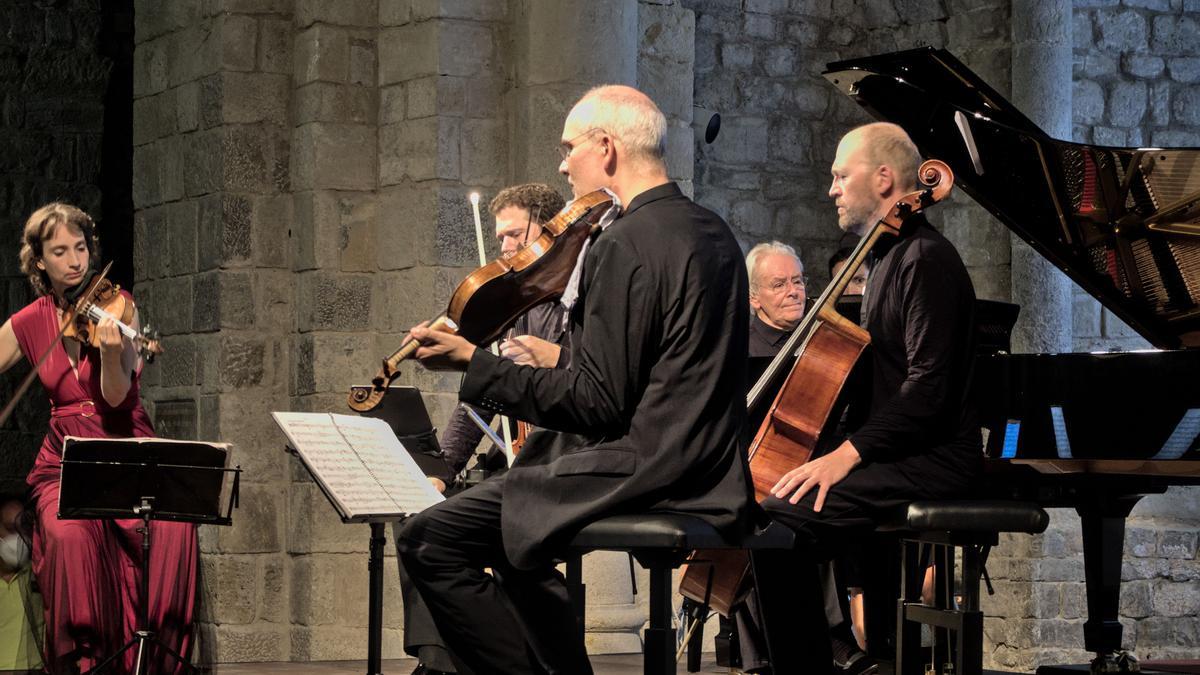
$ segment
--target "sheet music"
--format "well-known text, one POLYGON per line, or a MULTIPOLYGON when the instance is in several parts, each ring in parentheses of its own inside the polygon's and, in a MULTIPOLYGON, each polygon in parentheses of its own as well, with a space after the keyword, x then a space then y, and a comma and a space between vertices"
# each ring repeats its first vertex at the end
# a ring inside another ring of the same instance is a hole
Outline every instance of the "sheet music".
POLYGON ((273 417, 313 475, 325 488, 343 518, 380 516, 389 517, 418 512, 444 499, 433 487, 386 422, 378 419, 328 413, 307 413, 273 412, 273 417))

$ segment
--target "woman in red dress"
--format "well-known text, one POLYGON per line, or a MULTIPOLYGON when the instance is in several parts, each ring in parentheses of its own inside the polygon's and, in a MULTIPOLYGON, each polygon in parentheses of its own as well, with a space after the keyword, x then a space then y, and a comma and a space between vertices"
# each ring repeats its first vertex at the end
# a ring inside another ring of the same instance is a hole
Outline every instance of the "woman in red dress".
MULTIPOLYGON (((0 326, 0 373, 16 364, 23 357, 33 363, 56 341, 38 373, 52 404, 48 430, 34 466, 27 479, 36 503, 37 524, 33 542, 33 570, 46 604, 45 662, 50 673, 72 673, 93 668, 131 639, 136 628, 141 573, 140 520, 61 520, 57 519, 61 451, 64 437, 121 437, 154 436, 154 430, 138 396, 141 362, 136 349, 110 319, 98 324, 99 350, 70 339, 58 339, 65 292, 81 283, 97 253, 93 220, 79 208, 54 202, 35 211, 25 225, 20 254, 21 266, 39 297, 0 326)), ((191 646, 196 587, 198 546, 194 524, 152 521, 153 543, 150 568, 149 621, 160 639, 185 657, 191 646)), ((148 672, 169 673, 178 668, 169 656, 157 655, 148 672)), ((111 673, 131 671, 135 650, 129 650, 111 673)))

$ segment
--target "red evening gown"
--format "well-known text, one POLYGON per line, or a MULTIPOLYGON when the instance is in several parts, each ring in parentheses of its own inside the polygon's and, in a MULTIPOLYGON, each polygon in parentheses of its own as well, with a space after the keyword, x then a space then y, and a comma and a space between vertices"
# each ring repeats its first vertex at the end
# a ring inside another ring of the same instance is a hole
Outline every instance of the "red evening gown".
MULTIPOLYGON (((141 536, 136 532, 140 520, 61 520, 57 518, 61 450, 64 437, 125 437, 154 436, 153 427, 139 400, 139 373, 134 372, 128 396, 117 406, 110 406, 101 395, 99 351, 82 346, 77 367, 73 369, 61 339, 38 371, 40 379, 49 395, 52 410, 48 430, 28 480, 36 502, 37 524, 33 542, 33 570, 45 600, 46 622, 45 661, 52 674, 91 669, 128 642, 136 628, 141 578, 141 536)), ((153 520, 150 576, 149 619, 160 640, 186 657, 192 643, 192 623, 196 592, 198 546, 195 525, 153 520)), ((56 338, 59 326, 53 298, 44 295, 12 316, 12 325, 23 355, 33 363, 56 338)), ((171 658, 160 654, 150 672, 167 673, 177 670, 171 658)), ((132 670, 135 650, 129 650, 118 672, 132 670)))

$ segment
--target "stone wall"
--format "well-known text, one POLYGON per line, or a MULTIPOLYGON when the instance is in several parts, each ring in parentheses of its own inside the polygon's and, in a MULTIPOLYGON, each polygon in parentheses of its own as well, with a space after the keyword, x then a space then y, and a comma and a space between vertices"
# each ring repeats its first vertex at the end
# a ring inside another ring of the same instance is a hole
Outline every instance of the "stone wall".
MULTIPOLYGON (((106 95, 111 85, 116 56, 105 51, 118 39, 110 34, 114 18, 123 12, 118 2, 104 9, 87 3, 40 3, 24 0, 0 5, 0 162, 0 248, 0 315, 7 317, 34 298, 28 282, 18 267, 19 234, 32 210, 52 200, 65 200, 76 204, 96 217, 101 242, 113 242, 115 255, 120 258, 128 225, 118 217, 107 218, 104 211, 103 174, 111 157, 104 152, 106 95)), ((43 435, 49 407, 40 384, 35 382, 0 435, 0 491, 21 493, 43 435)), ((0 378, 0 404, 6 403, 29 368, 23 362, 0 378)))
MULTIPOLYGON (((365 651, 366 527, 342 525, 295 461, 286 456, 268 413, 279 409, 343 411, 347 386, 367 379, 409 325, 436 315, 464 271, 478 263, 467 192, 480 191, 484 201, 508 183, 542 179, 566 191, 554 149, 566 110, 587 87, 604 82, 637 83, 659 101, 670 120, 670 173, 731 222, 744 246, 769 236, 798 244, 816 289, 826 280, 825 261, 841 240, 825 190, 837 137, 868 117, 818 75, 828 61, 925 44, 948 47, 1004 94, 1011 90, 1011 8, 1008 0, 639 0, 179 0, 169 3, 139 0, 135 80, 136 258, 139 296, 158 307, 169 353, 147 377, 146 395, 162 434, 232 441, 246 475, 235 527, 202 532, 206 634, 222 661, 360 658, 365 651), (723 114, 724 128, 714 145, 703 144, 701 127, 712 111, 723 114)), ((1076 524, 1056 513, 1056 528, 1043 537, 1011 539, 996 553, 999 596, 987 601, 992 664, 1027 665, 1055 650, 1078 649, 1080 582, 1076 524)), ((1159 618, 1189 610, 1178 584, 1194 583, 1196 499, 1173 497, 1146 501, 1132 527, 1130 577, 1130 639, 1145 653, 1168 653, 1196 631, 1187 619, 1139 619, 1149 606, 1159 618)), ((1009 232, 962 196, 934 210, 931 217, 960 248, 982 298, 1009 299, 1011 286, 1009 232)), ((1146 47, 1165 64, 1145 90, 1168 84, 1173 118, 1141 133, 1184 129, 1191 89, 1170 74, 1186 36, 1154 46, 1158 33, 1184 36, 1195 21, 1167 3, 1082 7, 1095 31, 1111 31, 1106 15, 1133 12, 1145 22, 1146 47)), ((636 648, 644 601, 629 592, 623 557, 588 561, 590 646, 595 650, 636 648)), ((441 426, 455 403, 458 378, 405 366, 400 381, 421 386, 436 423, 441 426)), ((385 656, 399 655, 400 613, 393 560, 386 565, 385 656)), ((1084 335, 1077 322, 1076 340, 1122 338, 1113 331, 1084 335)), ((1129 129, 1106 117, 1083 130, 1129 129)), ((1128 78, 1088 75, 1102 90, 1128 78)))
MULTIPOLYGON (((723 115, 722 131, 713 144, 696 143, 696 191, 699 201, 727 217, 745 248, 765 239, 779 239, 798 247, 814 292, 828 280, 827 261, 835 249, 850 242, 836 226, 836 215, 827 194, 830 167, 840 135, 872 118, 820 76, 828 62, 918 46, 948 47, 1004 93, 1009 77, 1008 5, 1005 1, 869 2, 839 2, 816 0, 680 0, 696 12, 695 100, 698 108, 723 115)), ((929 214, 960 246, 982 298, 1008 299, 1008 232, 963 197, 955 197, 953 204, 941 205, 929 214)))

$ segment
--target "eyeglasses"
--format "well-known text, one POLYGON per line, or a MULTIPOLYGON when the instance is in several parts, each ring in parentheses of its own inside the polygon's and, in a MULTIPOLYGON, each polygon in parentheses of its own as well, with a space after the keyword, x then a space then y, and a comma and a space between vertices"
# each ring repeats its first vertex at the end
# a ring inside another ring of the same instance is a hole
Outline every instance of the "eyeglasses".
POLYGON ((807 275, 790 279, 777 279, 768 285, 768 289, 773 293, 779 293, 783 291, 790 285, 795 287, 800 290, 804 290, 808 282, 807 275))
POLYGON ((558 152, 564 161, 568 158, 576 147, 574 144, 578 139, 588 136, 594 132, 599 131, 604 131, 602 128, 594 127, 566 141, 561 142, 557 147, 558 152))

